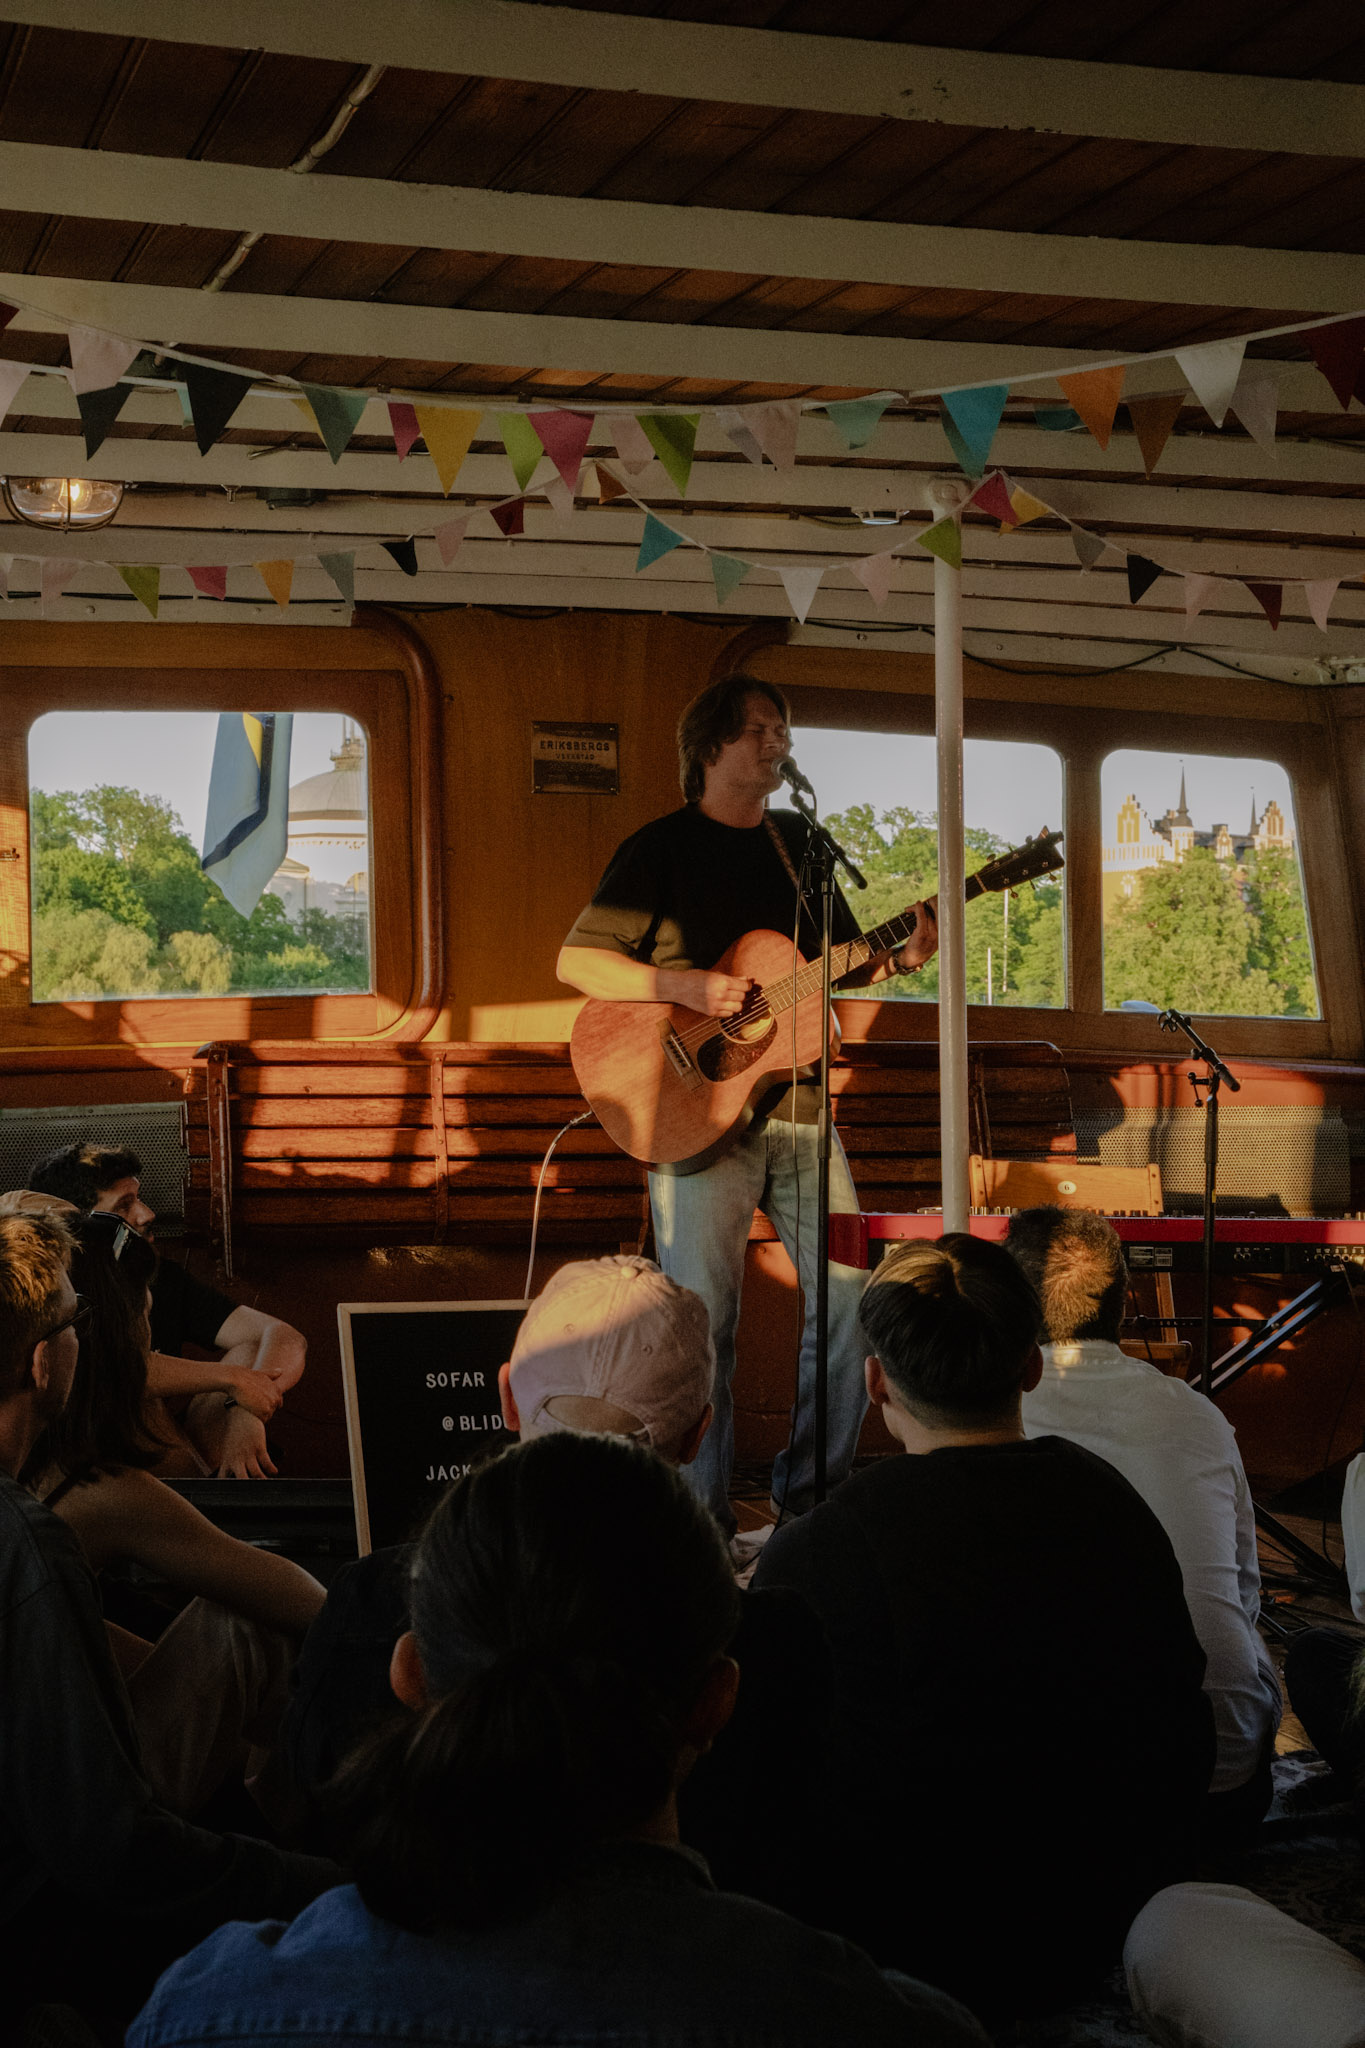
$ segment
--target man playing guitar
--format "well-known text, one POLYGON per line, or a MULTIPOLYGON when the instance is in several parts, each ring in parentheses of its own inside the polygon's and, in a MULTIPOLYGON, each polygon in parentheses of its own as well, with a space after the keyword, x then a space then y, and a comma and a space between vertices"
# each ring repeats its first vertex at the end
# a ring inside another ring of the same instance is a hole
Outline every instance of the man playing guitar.
MULTIPOLYGON (((558 956, 558 978, 605 1002, 673 1004, 711 1018, 735 1018, 751 995, 752 981, 717 970, 716 963, 744 934, 764 929, 790 935, 807 961, 819 955, 818 907, 798 892, 809 827, 795 811, 767 811, 790 747, 788 706, 779 689, 740 673, 713 683, 685 708, 677 728, 684 807, 652 822, 621 845, 558 956)), ((790 1085, 699 1171, 651 1170, 649 1184, 659 1262, 672 1279, 700 1294, 708 1308, 717 1357, 714 1424, 686 1477, 729 1533, 735 1524, 727 1495, 734 1450, 731 1381, 747 1240, 756 1207, 771 1219, 802 1277, 807 1304, 791 1438, 774 1463, 772 1494, 779 1511, 798 1514, 812 1506, 815 1270, 818 1091, 807 1068, 793 1071, 790 1085)), ((850 1470, 866 1405, 857 1310, 863 1275, 832 1262, 829 1271, 828 1475, 835 1484, 850 1470)), ((919 968, 937 949, 933 909, 917 902, 910 937, 899 949, 875 953, 839 986, 865 986, 919 968)), ((856 1212, 860 1204, 836 1134, 830 1176, 830 1212, 856 1212)), ((860 929, 842 896, 836 896, 833 943, 857 939, 860 929)))

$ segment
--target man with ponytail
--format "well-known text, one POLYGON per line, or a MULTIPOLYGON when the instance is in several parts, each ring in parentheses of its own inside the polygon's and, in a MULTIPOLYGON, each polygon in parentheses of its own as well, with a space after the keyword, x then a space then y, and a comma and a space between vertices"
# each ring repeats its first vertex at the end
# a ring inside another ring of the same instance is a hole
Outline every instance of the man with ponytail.
POLYGON ((665 1461, 622 1438, 557 1431, 504 1451, 446 1494, 419 1544, 412 1579, 412 1626, 395 1649, 392 1678, 407 1712, 350 1760, 335 1788, 336 1821, 356 1883, 328 1893, 290 1925, 227 1926, 169 1971, 128 2035, 129 2048, 228 2048, 287 2036, 344 2048, 389 2048, 396 2039, 469 2048, 520 2041, 709 2048, 984 2048, 985 2036, 959 2005, 926 1985, 884 1975, 858 1950, 758 1903, 713 1890, 704 1862, 680 1845, 676 1802, 687 1773, 724 1727, 737 1695, 738 1669, 729 1654, 740 1610, 727 1552, 714 1522, 665 1461))

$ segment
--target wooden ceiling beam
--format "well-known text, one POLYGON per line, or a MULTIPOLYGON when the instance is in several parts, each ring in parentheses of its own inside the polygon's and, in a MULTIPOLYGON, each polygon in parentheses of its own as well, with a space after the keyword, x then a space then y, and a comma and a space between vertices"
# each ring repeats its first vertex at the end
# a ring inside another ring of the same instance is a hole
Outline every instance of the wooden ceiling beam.
POLYGON ((45 27, 407 68, 720 103, 810 110, 870 118, 1306 155, 1365 156, 1365 92, 1358 86, 1311 80, 1235 76, 682 22, 503 0, 405 0, 402 8, 379 8, 364 0, 220 0, 212 7, 186 7, 183 0, 7 0, 5 19, 45 27))

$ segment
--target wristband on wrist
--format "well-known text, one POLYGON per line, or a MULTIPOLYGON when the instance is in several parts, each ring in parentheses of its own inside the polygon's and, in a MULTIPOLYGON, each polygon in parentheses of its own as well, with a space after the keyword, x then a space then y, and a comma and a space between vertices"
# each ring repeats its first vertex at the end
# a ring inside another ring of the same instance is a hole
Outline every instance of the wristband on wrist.
POLYGON ((235 1408, 239 1405, 237 1397, 233 1393, 229 1392, 224 1396, 223 1407, 225 1411, 235 1408))

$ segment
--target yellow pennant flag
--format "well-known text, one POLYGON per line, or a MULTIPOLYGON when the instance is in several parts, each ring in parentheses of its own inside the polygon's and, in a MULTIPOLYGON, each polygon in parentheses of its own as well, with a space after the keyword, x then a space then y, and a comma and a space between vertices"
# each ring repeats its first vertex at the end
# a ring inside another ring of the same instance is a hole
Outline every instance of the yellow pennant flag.
POLYGON ((275 602, 283 609, 289 606, 295 564, 292 559, 258 562, 254 565, 275 602))
POLYGON ((1029 522, 1040 517, 1049 515, 1051 508, 1023 488, 1016 488, 1011 494, 1011 506, 1013 514, 1011 525, 1018 526, 1029 522))
POLYGON ((158 617, 159 599, 160 567, 156 565, 116 565, 118 573, 128 588, 154 619, 158 617))
POLYGON ((443 494, 448 495, 480 424, 480 412, 441 407, 417 405, 415 411, 422 437, 437 471, 443 494))

